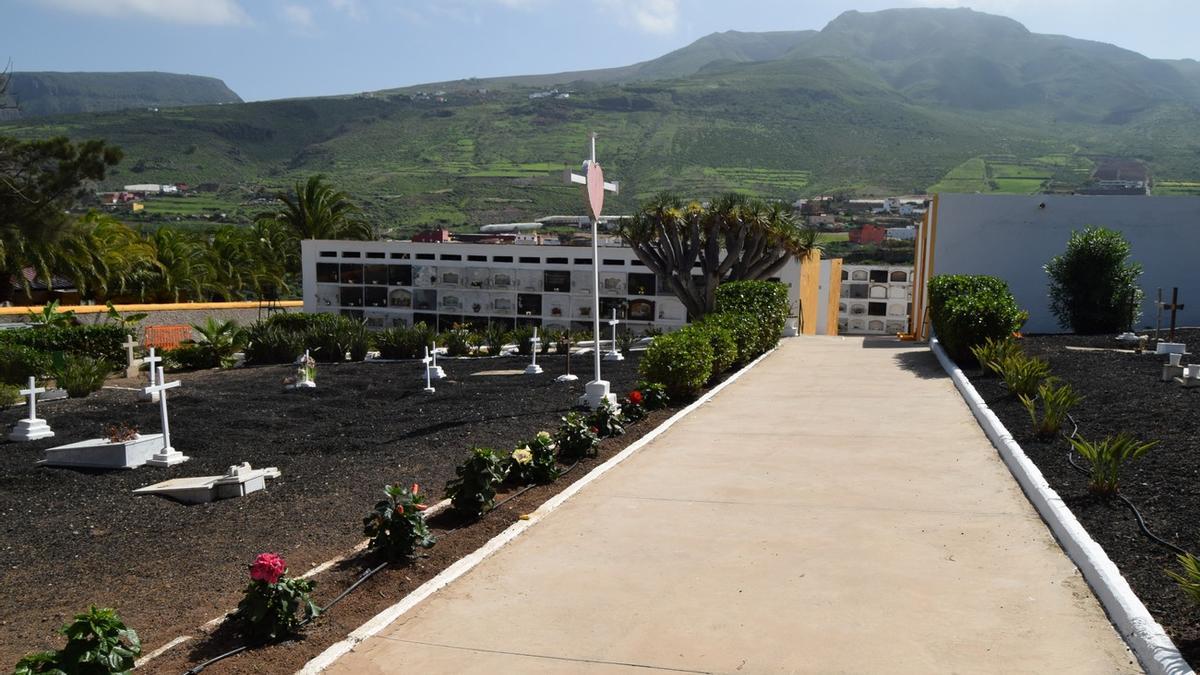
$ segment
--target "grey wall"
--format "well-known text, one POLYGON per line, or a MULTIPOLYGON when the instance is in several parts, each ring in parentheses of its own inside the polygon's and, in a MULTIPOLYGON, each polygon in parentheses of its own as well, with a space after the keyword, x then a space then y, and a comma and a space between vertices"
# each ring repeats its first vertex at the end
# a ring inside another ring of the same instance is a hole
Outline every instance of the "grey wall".
POLYGON ((986 274, 1000 277, 1008 283, 1020 305, 1031 313, 1025 332, 1064 332, 1049 310, 1047 275, 1042 267, 1054 256, 1064 252, 1071 231, 1088 225, 1103 226, 1123 232, 1132 245, 1132 259, 1143 264, 1144 272, 1139 282, 1146 295, 1139 325, 1153 327, 1156 313, 1154 302, 1158 286, 1163 288, 1168 301, 1171 287, 1179 286, 1181 302, 1187 306, 1179 315, 1180 325, 1200 326, 1200 198, 1176 197, 1052 195, 995 195, 941 194, 939 200, 933 273, 986 274))

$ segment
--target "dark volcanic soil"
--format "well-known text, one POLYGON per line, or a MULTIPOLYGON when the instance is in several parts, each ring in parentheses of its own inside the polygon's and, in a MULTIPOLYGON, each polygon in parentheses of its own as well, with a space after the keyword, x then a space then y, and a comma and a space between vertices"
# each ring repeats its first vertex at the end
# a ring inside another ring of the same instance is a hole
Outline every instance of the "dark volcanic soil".
MULTIPOLYGON (((1159 381, 1166 356, 1138 355, 1131 352, 1071 350, 1068 346, 1122 349, 1112 337, 1054 336, 1030 336, 1021 341, 1027 354, 1047 359, 1053 372, 1087 398, 1073 411, 1082 437, 1092 440, 1125 431, 1142 440, 1157 440, 1161 443, 1136 462, 1128 464, 1121 475, 1120 491, 1138 506, 1152 532, 1186 550, 1200 555, 1200 388, 1185 389, 1177 384, 1159 381)), ((1172 552, 1152 542, 1139 531, 1133 514, 1117 500, 1094 499, 1087 491, 1087 476, 1074 470, 1066 460, 1070 446, 1064 438, 1043 442, 1032 435, 1029 414, 996 378, 982 378, 969 371, 973 384, 1092 536, 1100 543, 1153 615, 1162 624, 1192 664, 1200 663, 1200 610, 1183 595, 1163 570, 1179 568, 1172 552)), ((1191 362, 1200 361, 1200 330, 1187 330, 1177 335, 1177 341, 1187 342, 1191 362)), ((1076 456, 1076 463, 1086 467, 1086 462, 1076 456)))
MULTIPOLYGON (((179 635, 203 636, 196 628, 234 608, 246 582, 246 567, 258 552, 274 551, 286 556, 292 575, 345 553, 362 540, 361 521, 388 483, 421 483, 434 501, 472 444, 508 449, 542 429, 552 430, 582 392, 588 363, 577 357, 571 364, 582 380, 568 385, 552 381, 564 366, 558 356, 539 358, 547 373, 539 378, 483 372, 522 369, 527 361, 518 358, 443 361, 451 380, 436 383, 436 394, 423 395, 422 366, 414 363, 320 365, 316 390, 284 392, 280 382, 293 373, 290 365, 183 374, 183 386, 169 393, 173 446, 193 459, 176 467, 97 472, 34 466, 45 447, 99 436, 101 424, 130 420, 146 433, 159 431, 158 405, 136 402, 134 392, 108 389, 83 399, 49 403, 38 409, 58 435, 40 442, 0 444, 0 669, 7 668, 27 651, 62 646, 54 631, 68 618, 91 604, 112 607, 141 635, 146 653, 179 635), (242 461, 283 471, 264 491, 242 498, 189 507, 153 496, 135 497, 131 490, 170 478, 217 474, 242 461)), ((211 673, 290 670, 457 558, 471 550, 578 477, 598 460, 591 460, 560 482, 528 492, 474 526, 445 535, 423 560, 409 567, 389 571, 368 582, 370 601, 352 595, 309 630, 311 644, 271 647, 265 653, 232 659, 211 673)), ((179 647, 150 670, 181 671, 225 642, 219 637, 179 647)), ((356 578, 363 561, 355 561, 319 578, 318 602, 326 601, 356 578)), ((626 393, 636 381, 636 356, 621 363, 603 365, 615 392, 626 393)), ((604 441, 601 460, 647 431, 671 412, 661 410, 622 437, 604 441)), ((0 411, 5 427, 24 415, 23 407, 0 411)))

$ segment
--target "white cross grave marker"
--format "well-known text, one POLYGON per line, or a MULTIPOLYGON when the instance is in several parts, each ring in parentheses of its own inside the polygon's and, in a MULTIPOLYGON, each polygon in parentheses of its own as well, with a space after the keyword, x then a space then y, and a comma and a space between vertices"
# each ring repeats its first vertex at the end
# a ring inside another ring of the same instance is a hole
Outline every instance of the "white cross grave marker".
POLYGON ((8 436, 11 441, 31 441, 55 436, 45 420, 37 418, 36 402, 37 394, 45 392, 45 388, 36 386, 36 377, 30 376, 28 380, 28 388, 20 390, 20 396, 28 396, 28 418, 19 420, 8 436))
POLYGON ((436 343, 434 341, 432 352, 432 365, 429 374, 432 379, 438 380, 445 379, 447 376, 443 368, 437 364, 437 359, 438 349, 436 343))
POLYGON ((181 386, 181 381, 166 382, 162 367, 157 367, 157 374, 158 383, 147 387, 143 390, 148 394, 159 393, 160 412, 163 440, 163 448, 146 462, 152 466, 168 467, 187 461, 189 458, 173 448, 171 444, 167 405, 167 390, 181 386))
POLYGON ((125 378, 136 378, 140 367, 140 363, 134 356, 134 348, 138 346, 138 342, 134 340, 132 335, 126 334, 126 340, 121 346, 125 348, 127 353, 127 366, 125 372, 125 378))
POLYGON ((425 373, 426 387, 423 389, 424 393, 431 394, 435 392, 435 388, 431 385, 431 365, 432 361, 430 354, 429 347, 426 345, 424 352, 424 356, 421 361, 425 366, 425 373))
POLYGON ((156 356, 155 347, 150 347, 148 356, 141 360, 148 365, 148 387, 143 389, 139 392, 138 399, 142 401, 157 402, 160 400, 160 395, 159 390, 148 391, 156 385, 156 369, 161 370, 156 365, 164 360, 161 356, 156 356))
POLYGON ((617 347, 617 325, 622 322, 617 319, 617 309, 614 307, 612 311, 612 317, 608 322, 612 330, 611 350, 604 355, 604 360, 609 361, 623 361, 624 357, 617 347))
POLYGON ((593 132, 590 137, 591 145, 591 157, 583 163, 585 175, 579 175, 567 171, 565 177, 568 183, 585 184, 588 200, 592 235, 593 291, 592 315, 593 321, 593 341, 594 379, 585 385, 585 393, 580 399, 580 404, 585 405, 594 410, 600 406, 602 401, 607 400, 615 406, 616 398, 610 391, 610 384, 601 378, 599 295, 598 221, 601 215, 605 192, 619 193, 619 182, 606 182, 600 165, 596 160, 595 140, 597 135, 593 132))
POLYGON ((526 367, 524 374, 529 375, 534 375, 543 373, 542 367, 537 365, 536 358, 542 340, 538 337, 536 325, 533 330, 533 335, 529 340, 532 347, 531 353, 532 355, 531 364, 526 367))

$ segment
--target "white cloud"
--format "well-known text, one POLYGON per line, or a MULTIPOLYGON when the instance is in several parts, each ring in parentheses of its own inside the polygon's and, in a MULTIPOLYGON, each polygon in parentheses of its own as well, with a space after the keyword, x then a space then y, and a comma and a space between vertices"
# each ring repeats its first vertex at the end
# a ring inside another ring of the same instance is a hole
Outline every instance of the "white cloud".
POLYGON ((250 19, 237 0, 39 0, 42 4, 73 12, 106 16, 124 16, 135 15, 179 23, 202 25, 233 25, 250 23, 250 19))
POLYGON ((678 25, 680 10, 680 0, 597 0, 603 13, 613 16, 619 21, 631 25, 644 32, 658 34, 674 33, 678 25))
POLYGON ((283 17, 296 28, 303 30, 312 28, 314 24, 313 12, 311 8, 305 6, 292 4, 283 5, 282 11, 283 17))

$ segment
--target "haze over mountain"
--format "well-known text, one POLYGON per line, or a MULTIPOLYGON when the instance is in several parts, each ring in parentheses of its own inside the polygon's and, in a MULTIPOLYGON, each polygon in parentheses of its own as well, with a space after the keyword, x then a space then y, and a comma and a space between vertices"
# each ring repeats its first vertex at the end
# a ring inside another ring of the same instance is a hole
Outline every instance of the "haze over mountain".
POLYGON ((166 107, 220 103, 241 103, 242 99, 217 78, 156 72, 17 72, 12 74, 7 94, 9 101, 17 103, 21 116, 35 116, 73 113, 110 111, 144 107, 166 107))
MULTIPOLYGON (((425 225, 478 223, 580 211, 578 190, 561 183, 561 167, 579 165, 589 130, 600 133, 600 159, 624 187, 611 209, 628 210, 663 188, 702 198, 730 188, 781 200, 834 190, 881 194, 927 190, 1069 191, 1088 183, 1094 171, 1116 157, 1143 179, 1147 171, 1172 193, 1200 190, 1200 143, 1193 132, 1200 120, 1200 62, 1156 60, 1110 45, 1029 31, 1012 19, 961 9, 905 9, 844 13, 820 31, 713 34, 657 59, 612 69, 435 83, 352 96, 53 118, 53 129, 80 138, 103 137, 124 147, 127 158, 112 184, 138 173, 137 181, 219 183, 229 200, 240 200, 257 188, 277 188, 311 173, 324 173, 361 201, 380 222, 410 230, 425 225)), ((0 127, 0 132, 32 137, 51 131, 30 123, 0 127)))

